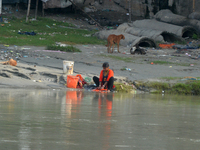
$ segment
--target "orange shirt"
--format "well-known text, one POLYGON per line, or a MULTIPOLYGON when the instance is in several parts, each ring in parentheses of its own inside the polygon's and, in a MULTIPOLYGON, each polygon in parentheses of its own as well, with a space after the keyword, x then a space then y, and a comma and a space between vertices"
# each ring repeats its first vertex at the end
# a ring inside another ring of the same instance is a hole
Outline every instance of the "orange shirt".
MULTIPOLYGON (((114 77, 114 73, 113 70, 109 69, 108 76, 106 81, 110 81, 108 80, 112 77, 114 77)), ((103 80, 103 74, 104 70, 103 69, 100 73, 99 82, 102 82, 103 80)))

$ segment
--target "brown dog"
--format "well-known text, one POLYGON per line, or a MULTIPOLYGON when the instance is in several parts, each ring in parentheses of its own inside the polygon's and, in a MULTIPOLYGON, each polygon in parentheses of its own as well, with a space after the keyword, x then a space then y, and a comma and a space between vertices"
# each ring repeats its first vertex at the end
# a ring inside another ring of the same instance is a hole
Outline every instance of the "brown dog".
POLYGON ((118 35, 112 34, 108 36, 107 41, 107 45, 104 45, 109 48, 107 48, 108 52, 108 53, 113 53, 114 47, 114 46, 116 43, 118 47, 118 51, 120 54, 119 48, 119 44, 121 39, 125 39, 125 38, 123 34, 118 35), (113 52, 111 52, 111 48, 113 45, 112 51, 113 52))

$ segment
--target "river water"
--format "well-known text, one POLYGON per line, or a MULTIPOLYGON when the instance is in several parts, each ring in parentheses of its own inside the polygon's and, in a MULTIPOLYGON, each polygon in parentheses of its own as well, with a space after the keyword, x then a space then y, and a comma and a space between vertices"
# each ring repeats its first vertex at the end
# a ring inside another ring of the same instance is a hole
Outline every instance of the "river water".
POLYGON ((200 98, 195 96, 152 95, 150 94, 138 94, 98 93, 85 91, 59 90, 21 90, 1 89, 0 94, 0 150, 51 150, 88 150, 92 149, 99 150, 125 149, 129 150, 195 150, 199 149, 200 145, 200 98))

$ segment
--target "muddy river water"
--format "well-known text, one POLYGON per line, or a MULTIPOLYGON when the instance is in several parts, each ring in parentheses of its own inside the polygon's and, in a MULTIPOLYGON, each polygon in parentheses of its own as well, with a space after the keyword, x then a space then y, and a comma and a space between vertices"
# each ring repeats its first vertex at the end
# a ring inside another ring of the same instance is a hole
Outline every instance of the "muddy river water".
POLYGON ((0 150, 67 150, 87 150, 91 149, 100 150, 124 149, 131 150, 195 150, 199 149, 200 145, 200 97, 190 96, 138 94, 98 93, 86 91, 58 90, 42 90, 0 89, 0 150))

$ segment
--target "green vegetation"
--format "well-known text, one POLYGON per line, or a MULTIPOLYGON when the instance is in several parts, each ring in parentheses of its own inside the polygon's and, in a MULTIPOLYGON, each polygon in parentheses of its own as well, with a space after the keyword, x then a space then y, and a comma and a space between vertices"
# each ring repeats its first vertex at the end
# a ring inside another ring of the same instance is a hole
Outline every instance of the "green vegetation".
POLYGON ((166 61, 153 61, 154 64, 174 64, 174 63, 166 61))
POLYGON ((146 85, 149 87, 160 90, 167 89, 169 89, 169 84, 168 83, 156 82, 150 82, 146 85))
POLYGON ((48 47, 45 49, 51 50, 58 50, 68 52, 80 52, 82 51, 77 48, 72 46, 63 47, 65 46, 60 46, 50 45, 52 46, 46 46, 48 47))
POLYGON ((22 46, 22 45, 43 46, 52 45, 56 42, 61 42, 67 44, 73 45, 74 44, 105 44, 105 41, 99 39, 90 35, 94 34, 96 31, 94 30, 92 31, 80 29, 75 28, 74 25, 65 22, 57 21, 51 19, 45 18, 40 18, 39 17, 37 21, 30 21, 27 23, 25 22, 25 18, 21 19, 16 19, 15 17, 11 17, 9 18, 8 19, 8 23, 2 24, 5 25, 1 27, 0 34, 0 42, 1 44, 12 45, 17 45, 22 46), (35 35, 30 35, 18 34, 18 32, 34 32, 37 34, 35 35))
POLYGON ((118 92, 131 93, 129 92, 134 91, 133 87, 130 85, 126 85, 122 83, 115 82, 114 84, 116 88, 116 91, 118 92))
POLYGON ((176 41, 173 43, 185 45, 188 43, 185 41, 176 41))
POLYGON ((153 82, 141 83, 137 83, 137 85, 136 86, 140 88, 141 87, 147 89, 152 93, 162 93, 163 90, 165 92, 163 93, 173 94, 177 94, 194 95, 200 95, 200 81, 198 80, 193 81, 191 80, 192 81, 188 81, 185 83, 177 83, 171 84, 163 82, 153 82))
POLYGON ((192 38, 196 40, 200 37, 196 34, 193 34, 192 38))
POLYGON ((102 54, 98 56, 111 58, 113 59, 120 60, 127 62, 133 62, 133 59, 128 57, 123 57, 111 55, 106 55, 102 54))
POLYGON ((178 83, 173 86, 172 87, 170 94, 171 93, 183 94, 190 95, 200 95, 200 81, 194 81, 196 82, 192 81, 194 82, 188 82, 184 84, 185 83, 178 83))
POLYGON ((124 71, 126 70, 126 68, 122 68, 119 70, 124 71))
POLYGON ((181 77, 161 77, 160 79, 173 80, 181 79, 181 77))
POLYGON ((189 66, 189 64, 185 63, 177 63, 165 61, 161 61, 157 60, 159 61, 151 61, 155 64, 164 65, 174 64, 173 65, 185 66, 189 66))
MULTIPOLYGON (((120 60, 126 62, 134 62, 132 58, 130 57, 123 57, 111 55, 107 54, 108 55, 102 54, 101 54, 98 56, 110 58, 117 60, 120 60)), ((185 63, 178 63, 166 61, 154 60, 156 61, 151 61, 154 63, 152 64, 158 65, 156 64, 163 65, 174 65, 185 66, 189 66, 189 64, 185 63)), ((127 69, 124 68, 121 69, 122 71, 127 69)))

